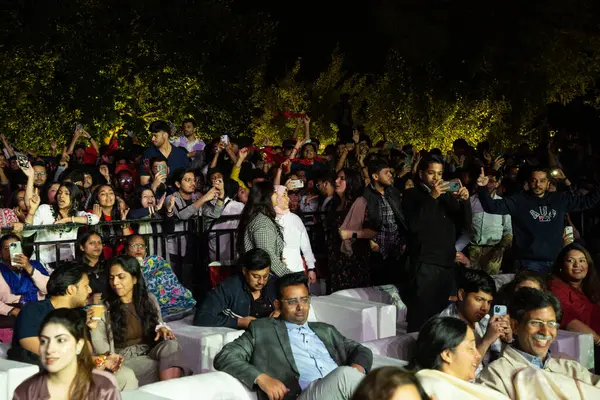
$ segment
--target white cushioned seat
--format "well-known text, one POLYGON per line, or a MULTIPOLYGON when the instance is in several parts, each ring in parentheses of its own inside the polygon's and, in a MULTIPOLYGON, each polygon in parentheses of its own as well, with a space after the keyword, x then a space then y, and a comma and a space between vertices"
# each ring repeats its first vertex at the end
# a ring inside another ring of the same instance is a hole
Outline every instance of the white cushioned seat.
POLYGON ((35 365, 13 361, 5 359, 0 359, 0 400, 12 400, 15 389, 24 381, 38 372, 39 372, 39 367, 35 365))

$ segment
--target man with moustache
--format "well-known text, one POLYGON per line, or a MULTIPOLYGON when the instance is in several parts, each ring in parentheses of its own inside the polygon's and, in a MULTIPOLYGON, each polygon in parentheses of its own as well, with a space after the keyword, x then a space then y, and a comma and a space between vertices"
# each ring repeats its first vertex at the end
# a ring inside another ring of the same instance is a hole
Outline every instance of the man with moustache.
POLYGON ((518 290, 509 306, 510 321, 512 330, 516 335, 516 341, 504 349, 502 356, 482 371, 478 378, 477 382, 494 389, 512 398, 521 398, 516 392, 523 389, 528 392, 533 391, 536 380, 519 378, 519 374, 525 369, 532 368, 535 373, 543 370, 544 374, 525 375, 538 378, 546 376, 557 385, 558 389, 562 394, 559 398, 588 398, 580 395, 579 390, 592 393, 600 397, 600 376, 592 374, 576 361, 553 358, 549 349, 552 343, 556 338, 562 315, 562 309, 559 301, 552 293, 526 287, 518 290), (563 397, 572 391, 577 397, 563 397))
POLYGON ((249 388, 259 387, 258 396, 259 400, 289 400, 293 399, 306 400, 326 399, 331 400, 348 400, 364 376, 371 368, 373 356, 371 350, 343 336, 332 325, 316 322, 307 322, 310 306, 307 276, 301 272, 285 275, 278 279, 276 307, 281 313, 278 319, 266 318, 253 321, 246 332, 236 340, 226 345, 214 360, 214 365, 217 370, 225 372, 238 379, 249 388))
POLYGON ((586 196, 576 195, 565 192, 548 192, 551 174, 547 169, 537 167, 532 169, 528 183, 530 190, 500 199, 492 199, 488 189, 489 177, 482 168, 477 183, 479 187, 478 196, 484 212, 491 214, 507 215, 511 216, 514 239, 513 244, 515 258, 519 263, 521 268, 545 274, 551 272, 552 265, 563 246, 563 235, 565 214, 571 212, 584 211, 593 207, 600 202, 600 188, 586 196))

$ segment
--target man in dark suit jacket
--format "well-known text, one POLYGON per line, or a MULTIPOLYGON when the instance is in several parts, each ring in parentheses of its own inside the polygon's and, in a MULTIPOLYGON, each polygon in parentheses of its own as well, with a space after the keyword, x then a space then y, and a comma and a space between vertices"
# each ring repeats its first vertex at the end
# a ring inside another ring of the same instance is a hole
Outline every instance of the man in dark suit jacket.
POLYGON ((223 348, 214 361, 215 368, 230 374, 250 388, 259 386, 259 399, 280 400, 296 399, 305 400, 321 399, 336 400, 346 400, 350 398, 354 390, 371 367, 373 358, 371 350, 343 336, 333 326, 323 323, 307 323, 310 305, 307 277, 302 273, 283 275, 277 282, 277 299, 275 303, 281 313, 279 319, 266 318, 253 321, 243 335, 223 348))

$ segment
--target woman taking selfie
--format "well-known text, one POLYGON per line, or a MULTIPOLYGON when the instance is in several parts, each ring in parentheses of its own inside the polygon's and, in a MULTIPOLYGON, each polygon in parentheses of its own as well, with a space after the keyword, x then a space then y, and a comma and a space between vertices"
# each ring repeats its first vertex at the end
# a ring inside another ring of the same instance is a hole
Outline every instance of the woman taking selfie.
POLYGON ((19 385, 15 391, 13 399, 18 400, 42 399, 63 400, 114 400, 121 399, 120 393, 116 386, 115 378, 111 374, 95 369, 89 347, 86 343, 90 341, 85 319, 76 309, 61 308, 52 311, 45 317, 39 334, 40 346, 40 360, 45 370, 34 375, 19 385))
POLYGON ((137 377, 140 386, 161 380, 166 380, 180 377, 188 372, 184 365, 181 349, 173 333, 162 320, 160 308, 155 297, 148 293, 139 263, 134 257, 125 255, 111 259, 107 265, 109 284, 112 290, 108 291, 106 303, 107 309, 97 327, 92 333, 93 350, 99 355, 108 351, 120 354, 124 359, 123 365, 132 369, 137 377))

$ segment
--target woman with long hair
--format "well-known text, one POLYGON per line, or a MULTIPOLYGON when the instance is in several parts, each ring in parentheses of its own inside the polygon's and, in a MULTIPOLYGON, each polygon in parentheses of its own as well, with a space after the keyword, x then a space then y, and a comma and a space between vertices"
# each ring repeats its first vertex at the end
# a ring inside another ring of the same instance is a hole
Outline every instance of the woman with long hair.
MULTIPOLYGON (((112 186, 108 184, 103 184, 98 186, 91 196, 89 203, 93 205, 91 212, 98 217, 100 221, 105 221, 126 220, 129 209, 121 210, 114 190, 112 186)), ((118 254, 122 248, 121 238, 132 234, 133 232, 128 225, 114 225, 110 224, 98 227, 97 231, 102 236, 104 247, 103 252, 106 259, 110 258, 114 255, 118 254)))
POLYGON ((347 219, 355 221, 355 226, 362 225, 366 215, 366 210, 356 215, 349 215, 352 205, 362 194, 364 186, 359 174, 353 170, 343 169, 338 172, 335 182, 335 193, 331 202, 326 225, 330 229, 326 232, 329 258, 330 276, 330 283, 332 292, 345 289, 371 286, 370 271, 368 264, 370 250, 369 241, 364 238, 357 240, 362 234, 348 240, 341 239, 340 230, 347 219))
POLYGON ((408 368, 417 371, 416 375, 426 392, 431 396, 435 396, 437 400, 452 400, 456 399, 467 400, 485 399, 492 400, 504 400, 508 398, 502 394, 486 387, 480 386, 470 383, 475 377, 475 373, 481 361, 481 355, 477 349, 474 332, 464 321, 453 317, 434 317, 425 324, 419 333, 415 351, 415 355, 408 368))
POLYGON ((56 225, 73 224, 96 225, 100 219, 95 215, 80 210, 81 200, 81 192, 78 186, 69 182, 65 182, 60 185, 56 195, 56 205, 41 204, 39 192, 37 188, 30 200, 30 207, 25 221, 25 225, 53 225, 55 229, 47 229, 35 231, 24 229, 23 236, 29 236, 36 235, 35 242, 72 241, 72 243, 51 245, 39 245, 39 260, 50 272, 55 268, 57 260, 62 262, 73 260, 75 256, 75 248, 74 243, 77 238, 78 228, 73 226, 61 227, 56 225), (56 259, 56 247, 59 247, 60 260, 56 259))
POLYGON ((138 261, 133 257, 125 255, 113 258, 107 264, 108 276, 110 288, 105 303, 107 309, 97 327, 92 333, 92 340, 95 352, 101 354, 108 351, 120 354, 124 359, 123 364, 134 371, 140 386, 160 380, 166 380, 180 377, 188 372, 184 365, 181 349, 173 333, 163 321, 158 303, 155 297, 149 293, 138 261))
POLYGON ((277 195, 275 192, 273 183, 266 181, 262 182, 256 182, 251 189, 247 203, 242 212, 238 228, 237 243, 237 250, 240 255, 254 248, 260 248, 268 252, 272 262, 271 267, 272 272, 279 277, 291 273, 281 258, 284 246, 283 232, 276 220, 276 215, 275 206, 277 203, 277 195))
POLYGON ((373 370, 362 380, 352 396, 351 400, 430 400, 414 373, 394 367, 387 366, 373 370))
POLYGON ((108 281, 105 269, 105 261, 103 253, 103 246, 102 237, 96 232, 87 231, 81 234, 77 242, 76 259, 79 264, 88 266, 88 275, 90 282, 90 286, 92 290, 92 296, 96 295, 98 298, 95 300, 106 297, 108 281))
POLYGON ((75 309, 60 308, 52 311, 44 318, 39 335, 40 347, 40 360, 45 370, 34 375, 19 385, 15 391, 13 399, 18 400, 42 399, 73 400, 114 400, 121 399, 120 393, 116 386, 115 378, 111 374, 95 369, 90 348, 87 344, 90 340, 88 328, 84 317, 75 309))
POLYGON ((592 334, 594 339, 596 363, 600 362, 600 283, 592 257, 586 248, 577 243, 571 243, 563 248, 559 254, 553 266, 553 276, 549 283, 549 287, 553 294, 560 300, 563 310, 563 317, 561 321, 561 328, 571 331, 592 334))
POLYGON ((134 234, 126 237, 126 251, 128 255, 136 258, 141 266, 143 275, 146 282, 148 291, 158 300, 163 318, 172 317, 170 318, 180 317, 189 314, 192 310, 196 303, 191 292, 180 283, 172 269, 170 264, 162 257, 147 252, 147 246, 143 236, 138 234, 134 234))
MULTIPOLYGON (((166 197, 166 191, 158 201, 152 188, 144 187, 137 189, 133 197, 132 208, 128 215, 132 219, 162 219, 166 213, 166 208, 164 204, 166 197)), ((166 253, 161 240, 155 240, 153 236, 159 238, 163 230, 161 222, 142 222, 138 224, 137 233, 144 235, 154 234, 148 237, 148 243, 151 253, 164 256, 166 253)))

